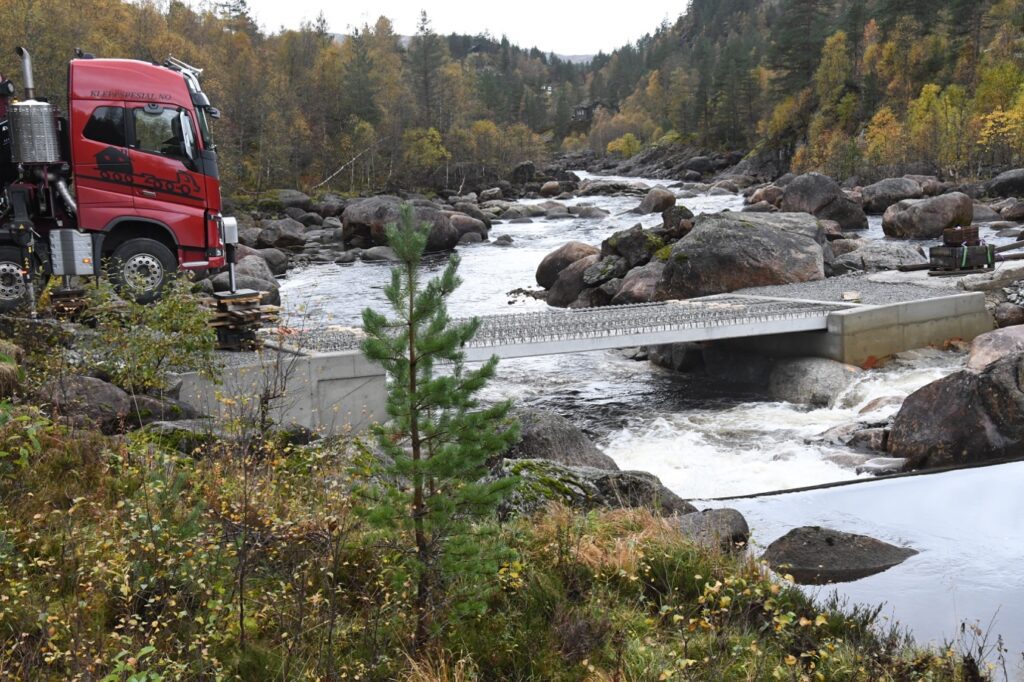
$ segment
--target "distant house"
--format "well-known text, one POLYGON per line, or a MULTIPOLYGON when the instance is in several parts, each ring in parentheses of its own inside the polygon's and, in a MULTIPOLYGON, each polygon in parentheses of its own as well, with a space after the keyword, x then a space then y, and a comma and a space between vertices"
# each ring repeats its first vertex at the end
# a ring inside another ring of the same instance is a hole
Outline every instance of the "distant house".
POLYGON ((617 111, 614 107, 602 100, 586 100, 576 105, 573 112, 571 128, 575 131, 584 131, 588 130, 597 112, 602 109, 613 113, 617 111))

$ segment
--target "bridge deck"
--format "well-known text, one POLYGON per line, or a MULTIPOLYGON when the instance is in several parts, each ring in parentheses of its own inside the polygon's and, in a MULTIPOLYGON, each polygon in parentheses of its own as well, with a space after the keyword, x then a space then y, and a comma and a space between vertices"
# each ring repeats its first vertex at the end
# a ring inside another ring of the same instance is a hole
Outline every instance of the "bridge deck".
MULTIPOLYGON (((752 296, 722 295, 689 300, 635 305, 480 316, 481 328, 465 349, 467 361, 481 361, 493 355, 507 358, 613 349, 633 346, 747 337, 826 329, 828 314, 853 307, 847 304, 752 296)), ((359 330, 329 328, 303 332, 293 343, 303 351, 327 352, 357 349, 361 338, 359 330)))

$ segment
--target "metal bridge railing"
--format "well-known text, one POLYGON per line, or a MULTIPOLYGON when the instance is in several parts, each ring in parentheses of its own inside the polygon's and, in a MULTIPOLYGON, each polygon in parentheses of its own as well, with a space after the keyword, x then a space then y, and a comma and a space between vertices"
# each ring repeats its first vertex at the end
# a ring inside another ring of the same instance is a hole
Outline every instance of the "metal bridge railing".
MULTIPOLYGON (((844 304, 735 296, 720 296, 699 299, 572 310, 498 314, 480 317, 480 328, 467 347, 483 348, 650 334, 698 328, 710 328, 822 317, 833 311, 851 307, 844 304)), ((362 336, 355 329, 340 330, 321 329, 302 332, 293 344, 305 350, 327 352, 357 349, 362 336)))

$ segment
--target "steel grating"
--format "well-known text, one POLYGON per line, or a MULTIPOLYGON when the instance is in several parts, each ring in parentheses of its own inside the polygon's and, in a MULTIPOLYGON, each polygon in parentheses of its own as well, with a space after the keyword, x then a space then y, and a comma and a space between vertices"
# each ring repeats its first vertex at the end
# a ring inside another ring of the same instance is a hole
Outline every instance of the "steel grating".
MULTIPOLYGON (((582 309, 503 314, 480 316, 480 329, 466 347, 468 359, 483 358, 491 352, 508 357, 614 348, 619 341, 624 345, 638 345, 710 338, 723 338, 824 328, 829 313, 852 307, 848 304, 745 296, 722 295, 700 299, 582 309)), ((306 352, 334 352, 358 349, 363 335, 359 328, 328 327, 300 332, 289 340, 288 345, 306 352)))

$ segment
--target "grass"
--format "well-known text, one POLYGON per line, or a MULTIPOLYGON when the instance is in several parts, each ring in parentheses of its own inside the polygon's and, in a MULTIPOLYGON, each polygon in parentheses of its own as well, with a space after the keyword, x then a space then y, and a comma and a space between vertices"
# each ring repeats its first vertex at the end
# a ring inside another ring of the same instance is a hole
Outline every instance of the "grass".
POLYGON ((970 679, 962 656, 952 650, 918 650, 896 631, 881 632, 874 626, 877 611, 816 603, 748 558, 716 553, 682 541, 670 520, 636 509, 581 513, 556 504, 535 515, 480 529, 499 533, 513 553, 485 586, 450 586, 483 589, 485 608, 471 613, 452 608, 437 626, 435 647, 416 661, 408 656, 412 627, 410 586, 391 538, 364 527, 353 485, 366 473, 357 442, 338 440, 307 447, 264 443, 255 457, 245 458, 229 437, 214 454, 197 459, 181 456, 138 433, 126 438, 111 438, 54 424, 32 407, 10 407, 0 429, 0 445, 25 451, 19 462, 0 457, 0 678, 43 680, 273 679, 454 680, 945 680, 970 679), (246 580, 238 580, 244 556, 246 580))

